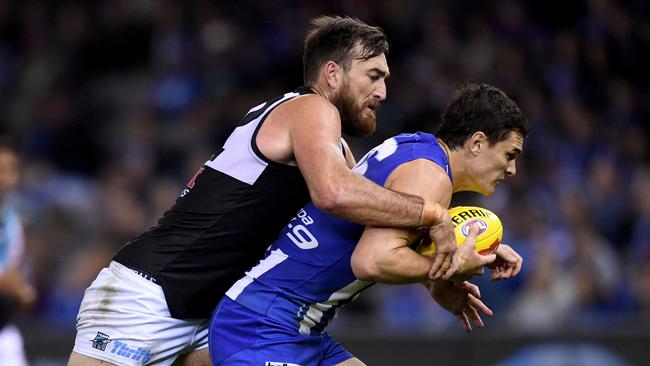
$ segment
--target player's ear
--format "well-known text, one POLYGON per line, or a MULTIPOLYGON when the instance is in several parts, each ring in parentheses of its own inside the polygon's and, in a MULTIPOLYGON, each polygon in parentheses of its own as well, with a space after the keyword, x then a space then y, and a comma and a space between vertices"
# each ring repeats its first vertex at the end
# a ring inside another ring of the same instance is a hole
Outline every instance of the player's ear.
POLYGON ((484 133, 480 131, 476 131, 469 137, 468 141, 468 145, 470 152, 474 155, 480 154, 481 150, 487 148, 487 137, 484 133))
POLYGON ((334 89, 334 90, 338 88, 341 81, 341 75, 342 69, 335 61, 329 60, 331 61, 327 61, 323 67, 322 72, 325 80, 330 89, 334 89))

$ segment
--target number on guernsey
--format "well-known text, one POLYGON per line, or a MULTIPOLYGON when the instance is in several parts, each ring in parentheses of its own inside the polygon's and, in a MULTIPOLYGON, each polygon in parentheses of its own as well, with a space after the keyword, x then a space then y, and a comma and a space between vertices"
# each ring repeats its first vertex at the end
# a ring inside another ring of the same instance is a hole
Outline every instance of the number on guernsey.
POLYGON ((369 151, 357 164, 353 169, 353 171, 359 174, 364 175, 368 167, 368 160, 373 156, 377 161, 381 161, 394 153, 398 149, 398 144, 394 137, 386 140, 380 145, 369 151))
POLYGON ((299 219, 303 224, 294 225, 290 222, 289 227, 293 231, 286 233, 287 237, 297 246, 302 249, 313 249, 317 247, 319 243, 317 239, 313 235, 305 226, 306 225, 311 225, 315 221, 309 216, 308 216, 305 210, 301 209, 296 216, 292 221, 299 219))

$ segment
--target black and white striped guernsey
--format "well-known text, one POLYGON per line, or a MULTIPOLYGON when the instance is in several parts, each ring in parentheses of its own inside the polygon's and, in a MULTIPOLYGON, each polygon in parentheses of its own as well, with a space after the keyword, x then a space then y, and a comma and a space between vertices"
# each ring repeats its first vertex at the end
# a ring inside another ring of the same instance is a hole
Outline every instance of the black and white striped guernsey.
POLYGON ((261 258, 269 244, 275 240, 282 228, 310 198, 305 181, 297 167, 276 163, 265 158, 256 146, 255 137, 266 117, 278 105, 303 94, 312 93, 308 88, 303 87, 252 108, 227 140, 221 151, 208 160, 186 187, 172 208, 164 214, 155 227, 123 246, 114 257, 115 261, 153 277, 162 288, 172 317, 184 319, 209 317, 226 290, 261 258))

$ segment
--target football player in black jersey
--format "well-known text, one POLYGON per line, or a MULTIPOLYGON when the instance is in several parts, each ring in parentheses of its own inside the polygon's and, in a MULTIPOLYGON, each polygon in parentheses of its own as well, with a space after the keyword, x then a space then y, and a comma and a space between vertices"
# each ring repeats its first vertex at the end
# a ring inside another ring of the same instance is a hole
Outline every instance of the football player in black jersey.
POLYGON ((387 190, 352 172, 354 159, 341 134, 362 137, 374 131, 376 110, 387 95, 385 80, 390 74, 386 58, 388 43, 382 30, 349 17, 320 17, 313 21, 314 29, 306 36, 303 61, 305 87, 270 100, 251 109, 223 146, 197 173, 172 207, 152 229, 126 244, 86 291, 77 320, 77 335, 69 365, 93 365, 109 363, 123 365, 155 363, 208 364, 207 327, 212 310, 227 289, 263 255, 265 249, 277 236, 284 224, 310 199, 327 212, 363 225, 409 228, 426 227, 438 248, 431 271, 431 278, 449 278, 467 258, 454 255, 456 245, 450 217, 443 206, 418 197, 387 190))

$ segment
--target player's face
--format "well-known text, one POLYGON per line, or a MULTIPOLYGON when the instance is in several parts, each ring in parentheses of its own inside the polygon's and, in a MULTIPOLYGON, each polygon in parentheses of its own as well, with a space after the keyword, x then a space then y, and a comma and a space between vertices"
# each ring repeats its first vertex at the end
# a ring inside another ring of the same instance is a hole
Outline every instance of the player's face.
POLYGON ((510 132, 506 139, 498 142, 491 146, 485 142, 485 148, 481 150, 472 163, 472 167, 474 179, 474 191, 489 196, 494 192, 497 185, 507 177, 516 175, 516 160, 523 150, 523 138, 518 132, 510 132))
POLYGON ((343 72, 343 81, 334 103, 339 109, 341 116, 343 132, 351 136, 360 137, 366 136, 374 132, 376 125, 376 111, 381 101, 385 100, 387 95, 385 79, 390 75, 385 54, 366 60, 353 59, 349 72, 343 72))
POLYGON ((18 182, 19 176, 18 158, 14 152, 9 150, 0 149, 0 199, 10 190, 15 187, 18 182))

